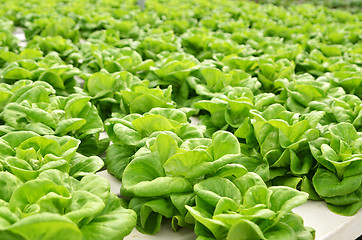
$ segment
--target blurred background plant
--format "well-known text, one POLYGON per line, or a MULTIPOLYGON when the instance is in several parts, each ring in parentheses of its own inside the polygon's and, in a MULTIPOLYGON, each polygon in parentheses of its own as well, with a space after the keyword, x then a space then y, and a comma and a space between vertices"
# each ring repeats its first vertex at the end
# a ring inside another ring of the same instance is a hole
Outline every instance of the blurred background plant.
POLYGON ((360 0, 254 0, 254 2, 263 3, 268 3, 278 5, 288 6, 298 4, 307 4, 309 3, 315 5, 319 5, 324 6, 330 8, 340 8, 345 10, 349 10, 352 12, 356 13, 361 12, 362 6, 362 1, 360 0))

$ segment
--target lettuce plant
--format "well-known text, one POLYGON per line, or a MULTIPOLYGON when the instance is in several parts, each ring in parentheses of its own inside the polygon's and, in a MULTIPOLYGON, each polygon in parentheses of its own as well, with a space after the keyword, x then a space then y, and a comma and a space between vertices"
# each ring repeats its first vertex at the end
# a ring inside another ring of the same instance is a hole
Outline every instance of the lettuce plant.
POLYGON ((63 37, 58 35, 56 36, 47 36, 43 37, 36 35, 32 40, 28 42, 27 47, 28 48, 32 48, 39 49, 45 54, 47 54, 53 51, 57 52, 62 59, 70 61, 75 57, 77 62, 79 57, 76 55, 74 55, 78 49, 77 48, 71 41, 71 40, 63 38, 63 37))
POLYGON ((0 109, 2 112, 8 103, 19 103, 26 99, 33 102, 40 102, 45 101, 45 102, 49 101, 49 95, 54 94, 55 90, 48 84, 44 82, 39 81, 33 82, 30 80, 20 80, 11 85, 4 83, 0 83, 0 97, 1 95, 0 109))
POLYGON ((233 176, 221 177, 217 176, 201 181, 193 187, 196 194, 196 207, 186 206, 191 215, 196 219, 195 232, 198 237, 202 239, 226 239, 230 240, 237 239, 314 239, 314 230, 304 226, 301 217, 291 211, 295 207, 301 205, 307 201, 308 194, 293 189, 288 187, 279 186, 267 187, 260 177, 256 174, 250 173, 245 173, 240 176, 233 176))
POLYGON ((75 77, 80 74, 79 69, 64 63, 56 52, 50 53, 44 57, 42 57, 42 52, 34 49, 25 49, 18 55, 14 54, 10 55, 4 52, 0 56, 1 57, 8 62, 5 66, 1 73, 2 78, 4 79, 6 83, 13 83, 19 80, 28 79, 35 81, 43 81, 49 83, 56 91, 57 95, 67 95, 76 92, 76 88, 80 86, 76 81, 75 77))
MULTIPOLYGON (((90 75, 84 74, 84 89, 88 95, 92 97, 92 102, 97 108, 99 114, 104 120, 112 116, 110 115, 116 113, 125 114, 130 112, 130 106, 134 100, 134 98, 137 98, 137 94, 136 88, 148 89, 148 81, 146 80, 142 81, 138 78, 134 76, 130 73, 126 71, 118 72, 111 74, 106 71, 102 71, 90 75), (123 91, 126 94, 122 94, 123 91), (122 100, 124 99, 129 101, 122 100)), ((140 92, 138 95, 143 95, 140 92)), ((138 112, 137 107, 135 112, 138 112)))
POLYGON ((235 53, 237 54, 243 52, 243 46, 238 45, 237 43, 227 38, 225 33, 221 32, 217 33, 213 32, 202 26, 199 27, 191 28, 182 35, 181 34, 182 45, 186 52, 191 54, 201 61, 207 59, 211 59, 218 54, 221 57, 235 53))
MULTIPOLYGON (((294 76, 293 81, 286 79, 280 79, 275 81, 275 86, 282 90, 280 94, 281 98, 285 103, 284 104, 286 108, 294 112, 304 113, 309 111, 308 106, 310 106, 311 102, 315 102, 317 103, 322 101, 328 97, 338 97, 343 95, 346 93, 340 88, 334 88, 327 82, 317 80, 311 75, 307 73, 306 74, 298 75, 294 76)), ((313 111, 316 108, 312 108, 313 111)))
POLYGON ((160 86, 167 86, 172 85, 173 91, 173 99, 181 106, 186 105, 185 102, 187 102, 188 98, 192 97, 186 78, 190 76, 191 72, 198 68, 199 62, 195 57, 189 54, 183 53, 167 53, 156 63, 155 67, 151 68, 151 72, 147 74, 147 79, 152 80, 150 84, 156 84, 160 86))
POLYGON ((48 16, 43 18, 39 18, 31 22, 26 22, 25 35, 27 39, 32 39, 35 35, 39 35, 43 37, 50 36, 61 36, 67 39, 71 39, 74 44, 78 42, 80 37, 79 28, 74 20, 68 17, 54 16, 50 19, 48 16))
POLYGON ((6 105, 2 113, 2 118, 5 123, 17 130, 30 130, 42 135, 51 134, 62 136, 68 134, 75 136, 81 139, 88 135, 99 133, 103 128, 103 124, 99 116, 98 116, 96 108, 88 101, 92 98, 80 95, 72 95, 69 97, 57 97, 59 96, 48 98, 49 102, 42 102, 34 103, 28 100, 24 100, 18 103, 13 102, 6 105))
POLYGON ((340 123, 329 127, 326 137, 319 138, 309 143, 311 152, 320 165, 313 177, 313 185, 316 191, 328 204, 329 209, 339 214, 346 215, 354 215, 361 207, 362 202, 361 195, 361 171, 362 157, 361 153, 362 149, 362 144, 360 134, 350 123, 340 123))
POLYGON ((121 38, 121 35, 125 35, 129 34, 132 35, 135 33, 134 30, 137 31, 137 36, 144 36, 143 30, 136 27, 129 31, 129 27, 133 27, 135 24, 135 22, 130 22, 129 20, 125 20, 120 23, 120 27, 119 31, 116 29, 111 28, 103 29, 96 30, 89 34, 87 41, 82 43, 80 48, 83 54, 90 56, 88 52, 83 51, 87 49, 89 50, 89 46, 96 45, 104 49, 105 48, 110 49, 114 47, 120 48, 131 47, 132 49, 139 44, 139 41, 135 40, 132 38, 121 38))
POLYGON ((88 101, 92 98, 78 94, 74 94, 67 97, 54 96, 55 91, 52 86, 44 82, 33 82, 25 80, 17 82, 13 87, 12 91, 7 94, 3 104, 2 119, 10 126, 17 130, 31 130, 40 134, 51 134, 64 135, 74 130, 73 134, 81 138, 87 135, 97 133, 101 131, 103 127, 102 122, 98 115, 95 107, 88 101))
POLYGON ((150 88, 147 86, 138 85, 128 90, 121 90, 121 108, 124 112, 129 113, 137 113, 142 114, 147 112, 154 108, 176 108, 171 98, 172 88, 170 85, 167 89, 161 89, 158 87, 154 88, 150 88))
POLYGON ((251 89, 251 91, 256 92, 260 86, 260 84, 256 78, 252 78, 249 74, 239 70, 232 70, 229 72, 224 72, 216 68, 205 67, 207 68, 201 68, 195 72, 191 76, 187 78, 187 83, 188 81, 190 87, 195 90, 196 94, 208 98, 217 97, 232 91, 236 87, 247 87, 251 89))
MULTIPOLYGON (((316 129, 317 126, 324 113, 315 111, 301 116, 299 114, 287 111, 285 108, 278 104, 273 104, 267 108, 262 112, 255 110, 251 110, 251 121, 254 134, 259 146, 259 150, 264 159, 266 159, 270 168, 270 174, 269 178, 276 182, 273 183, 297 187, 302 180, 301 176, 308 174, 311 169, 316 165, 315 161, 310 151, 308 143, 321 135, 320 130, 316 129), (293 177, 287 177, 290 173, 293 177), (294 179, 293 175, 299 177, 294 179)), ((238 136, 237 131, 235 134, 238 136)))
MULTIPOLYGON (((219 131, 213 135, 213 139, 193 138, 179 142, 172 135, 161 133, 155 138, 148 143, 149 147, 143 148, 136 152, 133 159, 127 166, 123 172, 121 194, 132 198, 128 206, 134 210, 139 214, 138 225, 138 229, 143 232, 151 234, 158 232, 162 221, 162 216, 169 218, 173 218, 173 226, 175 230, 179 226, 190 226, 193 222, 189 220, 185 205, 194 203, 193 185, 211 174, 212 175, 224 166, 237 160, 240 155, 240 148, 237 140, 231 133, 219 131), (160 199, 153 200, 156 197, 160 199)), ((247 171, 243 166, 238 165, 241 172, 247 171)))
POLYGON ((103 140, 98 140, 98 135, 103 129, 103 123, 94 105, 90 103, 91 97, 78 94, 74 94, 67 97, 49 95, 55 91, 49 84, 40 81, 33 84, 28 81, 19 82, 14 93, 9 99, 1 114, 1 119, 5 122, 7 127, 17 130, 33 131, 41 135, 55 135, 59 136, 70 135, 82 140, 82 142, 78 151, 87 155, 98 154, 103 152, 106 148, 108 144, 107 139, 103 140))
POLYGON ((76 152, 80 144, 80 140, 68 136, 58 137, 51 135, 45 136, 41 136, 33 132, 28 131, 15 131, 7 134, 1 137, 1 150, 2 148, 1 160, 3 167, 23 181, 26 181, 34 179, 42 172, 49 169, 56 169, 66 173, 75 178, 79 178, 90 173, 94 173, 103 167, 103 162, 98 156, 86 157, 76 152))
POLYGON ((304 71, 309 73, 315 76, 321 76, 326 72, 329 65, 331 64, 329 60, 322 52, 317 49, 313 49, 309 54, 306 53, 302 53, 296 57, 296 59, 297 69, 302 67, 303 71, 304 71))
POLYGON ((310 109, 321 111, 325 111, 325 115, 322 119, 324 125, 327 125, 335 123, 352 123, 357 130, 361 129, 362 125, 362 112, 361 114, 362 107, 362 103, 361 99, 354 95, 348 94, 344 94, 338 97, 333 97, 331 96, 325 99, 322 99, 318 101, 311 101, 309 104, 310 109))
POLYGON ((110 118, 112 113, 121 115, 137 113, 142 114, 147 112, 154 108, 175 108, 175 105, 171 98, 171 93, 172 89, 171 86, 166 89, 160 89, 159 87, 153 88, 148 87, 150 84, 148 80, 141 81, 139 78, 126 71, 123 71, 110 74, 105 71, 102 71, 85 77, 85 83, 84 88, 92 98, 92 102, 96 105, 102 118, 105 119, 110 118))
POLYGON ((132 210, 124 209, 119 198, 110 191, 109 183, 102 177, 92 174, 87 175, 79 181, 65 173, 53 169, 42 172, 36 179, 23 183, 15 176, 7 172, 0 172, 0 182, 6 191, 2 191, 0 197, 0 208, 2 213, 0 216, 0 236, 4 239, 46 239, 117 239, 122 238, 130 233, 136 224, 136 215, 132 210), (106 236, 103 231, 107 231, 106 236))
POLYGON ((226 56, 222 59, 222 62, 223 64, 231 69, 239 69, 249 74, 255 74, 255 70, 256 71, 259 64, 258 60, 259 59, 253 56, 243 57, 241 57, 235 54, 231 54, 226 56))
POLYGON ((274 84, 273 82, 278 79, 283 79, 285 78, 291 80, 294 74, 294 70, 295 66, 293 62, 291 62, 287 59, 282 59, 275 61, 268 59, 260 59, 259 61, 259 65, 258 78, 266 92, 272 92, 275 88, 274 84))
POLYGON ((187 122, 187 117, 185 113, 177 109, 170 109, 154 108, 143 116, 139 114, 131 114, 121 118, 114 118, 108 119, 105 123, 105 128, 108 135, 113 144, 108 148, 106 161, 107 169, 113 175, 120 179, 122 178, 123 171, 130 161, 135 152, 146 145, 149 140, 157 137, 159 133, 164 133, 174 137, 178 142, 192 138, 203 138, 203 130, 187 122))
POLYGON ((158 60, 158 54, 165 53, 177 52, 181 47, 180 41, 171 31, 167 32, 163 32, 161 33, 157 32, 153 33, 151 29, 151 32, 143 39, 140 42, 136 49, 141 55, 144 58, 155 60, 158 60))
POLYGON ((339 86, 343 88, 347 93, 357 95, 360 99, 362 96, 362 91, 360 90, 362 85, 362 78, 359 73, 361 71, 360 67, 354 66, 356 65, 348 66, 349 65, 345 66, 341 69, 337 69, 333 72, 327 73, 323 77, 323 81, 328 81, 334 86, 339 86))
POLYGON ((259 94, 255 96, 248 87, 234 87, 232 90, 228 91, 227 95, 220 95, 209 100, 201 100, 194 103, 194 107, 201 110, 207 111, 209 114, 200 113, 200 117, 201 123, 207 125, 207 133, 210 135, 219 129, 238 130, 235 136, 246 138, 246 136, 250 135, 251 128, 250 117, 250 109, 257 109, 261 110, 270 104, 275 103, 277 100, 274 94, 270 93, 259 94))
POLYGON ((81 69, 88 72, 97 72, 104 68, 111 73, 122 71, 128 71, 134 74, 137 73, 150 71, 148 70, 155 65, 154 61, 149 59, 144 61, 139 53, 133 50, 128 47, 122 48, 116 48, 108 47, 110 48, 101 47, 87 43, 83 43, 81 49, 84 55, 83 61, 81 65, 81 69))

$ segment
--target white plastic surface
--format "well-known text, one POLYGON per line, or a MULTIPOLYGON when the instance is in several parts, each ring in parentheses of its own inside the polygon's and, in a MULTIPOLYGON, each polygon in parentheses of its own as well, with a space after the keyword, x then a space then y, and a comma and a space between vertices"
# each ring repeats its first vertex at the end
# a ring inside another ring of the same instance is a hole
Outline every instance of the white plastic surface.
POLYGON ((350 217, 338 215, 330 211, 324 201, 308 201, 307 203, 294 209, 293 213, 294 212, 300 215, 304 220, 305 226, 313 227, 316 231, 316 240, 354 240, 362 234, 362 209, 355 215, 350 217))
POLYGON ((24 32, 22 28, 18 27, 16 27, 14 33, 13 31, 14 36, 18 38, 20 42, 19 41, 19 46, 23 48, 25 48, 27 44, 24 32))
MULTIPOLYGON (((316 231, 316 240, 354 240, 362 234, 362 209, 355 215, 351 217, 340 216, 331 212, 323 201, 308 201, 307 203, 294 209, 293 211, 301 216, 304 220, 305 226, 313 227, 316 231)), ((171 228, 170 222, 166 222, 161 228, 161 231, 155 235, 151 236, 139 233, 135 228, 131 234, 124 238, 126 240, 171 240, 194 240, 196 237, 192 230, 186 229, 181 229, 177 232, 173 232, 171 228)), ((96 173, 108 179, 111 185, 111 191, 118 195, 121 185, 120 181, 105 171, 96 173)))

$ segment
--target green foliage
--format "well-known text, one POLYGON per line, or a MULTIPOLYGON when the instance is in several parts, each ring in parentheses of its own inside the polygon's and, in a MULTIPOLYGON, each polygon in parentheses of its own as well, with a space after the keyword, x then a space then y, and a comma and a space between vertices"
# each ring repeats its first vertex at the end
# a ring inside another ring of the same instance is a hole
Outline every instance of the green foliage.
POLYGON ((136 226, 142 233, 155 234, 160 230, 163 218, 169 218, 175 231, 180 227, 192 227, 199 239, 314 239, 314 231, 304 226, 302 219, 292 212, 293 208, 306 202, 307 198, 326 201, 330 210, 342 215, 354 215, 362 206, 361 181, 362 137, 361 14, 307 4, 290 4, 289 8, 247 1, 185 0, 147 0, 146 9, 140 10, 132 0, 18 1, 0 0, 0 239, 121 239, 136 226), (104 164, 109 173, 122 180, 121 199, 110 193, 108 182, 95 174, 104 164), (17 39, 14 32, 24 31, 26 41, 17 39), (99 138, 104 128, 109 137, 99 138))
POLYGON ((97 237, 100 239, 116 239, 119 237, 123 237, 131 232, 136 222, 136 214, 131 210, 124 209, 121 205, 120 199, 110 192, 109 182, 101 177, 91 174, 83 177, 80 181, 72 177, 67 174, 54 169, 50 170, 49 169, 44 171, 32 180, 23 183, 17 178, 11 174, 6 172, 0 172, 0 181, 5 190, 0 199, 2 203, 1 225, 0 236, 5 239, 10 239, 15 237, 18 239, 70 239, 93 239, 97 237), (108 235, 101 234, 103 229, 108 229, 108 235), (119 228, 117 224, 122 224, 123 228, 119 228))

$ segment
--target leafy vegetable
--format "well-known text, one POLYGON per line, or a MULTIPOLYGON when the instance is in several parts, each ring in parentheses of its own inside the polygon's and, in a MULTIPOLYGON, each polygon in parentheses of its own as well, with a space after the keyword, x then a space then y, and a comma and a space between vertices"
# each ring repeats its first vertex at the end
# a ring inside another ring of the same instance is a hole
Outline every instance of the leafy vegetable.
POLYGON ((109 147, 106 161, 107 169, 109 172, 119 178, 121 178, 124 169, 132 158, 136 151, 147 145, 156 138, 159 134, 164 133, 170 136, 178 142, 182 142, 184 140, 203 137, 203 131, 187 122, 187 117, 185 113, 177 109, 158 108, 154 108, 149 112, 144 114, 143 116, 138 114, 131 114, 121 119, 113 118, 107 120, 105 124, 105 128, 109 137, 114 144, 109 147))
POLYGON ((347 215, 352 215, 356 213, 360 207, 362 200, 360 196, 361 180, 361 166, 362 162, 361 153, 362 147, 359 135, 351 123, 340 123, 330 127, 329 130, 330 138, 319 138, 310 143, 311 151, 315 158, 321 165, 318 169, 313 178, 313 184, 317 193, 324 198, 326 202, 330 204, 330 209, 337 213, 347 215))
POLYGON ((5 135, 1 138, 2 143, 1 148, 3 149, 0 160, 5 169, 12 173, 23 181, 28 181, 36 178, 42 172, 48 169, 55 169, 67 173, 76 178, 82 177, 90 173, 94 173, 103 167, 103 162, 99 157, 93 156, 88 158, 76 152, 76 151, 81 141, 68 136, 58 137, 50 135, 46 136, 40 136, 33 132, 19 131, 17 132, 12 132, 5 135))
POLYGON ((93 239, 98 236, 101 239, 116 239, 121 238, 130 233, 136 222, 136 214, 131 210, 124 209, 121 205, 120 200, 114 194, 110 193, 110 187, 108 182, 104 179, 95 175, 87 175, 79 181, 71 177, 67 174, 56 170, 46 170, 40 174, 36 179, 23 183, 16 177, 8 173, 0 173, 1 184, 9 191, 1 196, 2 207, 0 236, 9 238, 14 237, 21 239, 52 239, 56 238, 63 239, 93 239), (104 229, 109 229, 108 235, 100 234, 104 229), (117 224, 122 224, 122 228, 117 224))

